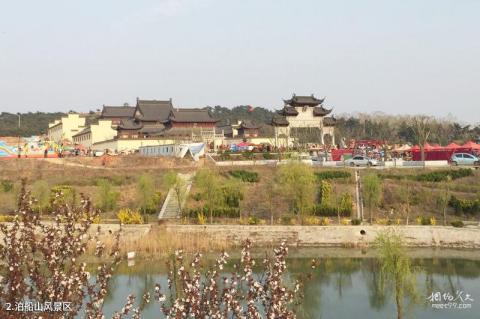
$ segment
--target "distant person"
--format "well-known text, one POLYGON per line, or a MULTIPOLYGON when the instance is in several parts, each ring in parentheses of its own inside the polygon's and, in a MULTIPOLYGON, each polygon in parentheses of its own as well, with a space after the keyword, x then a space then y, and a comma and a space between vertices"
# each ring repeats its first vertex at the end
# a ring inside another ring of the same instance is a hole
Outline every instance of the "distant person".
POLYGON ((48 151, 47 147, 44 151, 44 158, 47 158, 48 156, 48 151))

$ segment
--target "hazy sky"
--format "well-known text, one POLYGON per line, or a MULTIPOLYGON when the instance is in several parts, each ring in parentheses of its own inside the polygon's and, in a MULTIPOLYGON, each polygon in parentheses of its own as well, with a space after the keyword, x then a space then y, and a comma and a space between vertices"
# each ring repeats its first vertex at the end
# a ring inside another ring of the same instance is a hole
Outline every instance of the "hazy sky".
POLYGON ((210 105, 233 106, 243 104, 273 108, 282 107, 282 98, 288 98, 293 92, 327 97, 327 105, 333 107, 336 113, 382 111, 388 113, 426 113, 443 117, 450 113, 456 118, 473 124, 480 121, 480 0, 357 0, 345 1, 295 0, 60 0, 0 0, 0 111, 12 112, 25 111, 88 110, 128 102, 133 105, 137 96, 146 99, 173 99, 176 106, 192 107, 210 105))

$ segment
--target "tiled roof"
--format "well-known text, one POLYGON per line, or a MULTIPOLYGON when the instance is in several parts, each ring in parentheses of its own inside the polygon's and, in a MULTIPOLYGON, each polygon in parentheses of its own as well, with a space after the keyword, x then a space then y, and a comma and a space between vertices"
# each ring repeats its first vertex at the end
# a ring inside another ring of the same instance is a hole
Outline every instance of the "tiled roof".
POLYGON ((121 121, 122 122, 118 125, 117 129, 130 130, 135 130, 140 129, 144 126, 142 124, 134 121, 134 119, 125 119, 121 121))
POLYGON ((173 109, 170 115, 170 120, 173 122, 193 122, 214 123, 218 121, 212 117, 207 109, 182 108, 176 108, 178 109, 173 109))
POLYGON ((136 109, 139 113, 136 118, 142 121, 160 122, 164 123, 168 121, 168 118, 173 108, 172 101, 170 100, 163 101, 159 100, 137 100, 137 105, 136 109))
POLYGON ((300 106, 307 105, 314 106, 319 105, 323 103, 324 99, 317 99, 313 94, 309 96, 298 96, 294 94, 293 94, 292 98, 287 100, 284 100, 285 104, 293 106, 300 106))
POLYGON ((285 117, 281 116, 274 116, 272 119, 272 125, 275 126, 288 126, 289 124, 288 120, 285 117))
POLYGON ((258 129, 263 125, 257 123, 252 120, 243 120, 240 125, 241 128, 248 129, 258 129))
POLYGON ((162 124, 157 124, 153 125, 144 125, 139 131, 140 133, 147 134, 157 134, 162 132, 165 130, 165 126, 162 124))
POLYGON ((289 106, 285 106, 284 108, 278 111, 278 113, 285 116, 286 115, 290 116, 294 116, 298 115, 298 111, 294 108, 296 107, 289 106))
POLYGON ((324 116, 329 114, 330 112, 331 114, 332 109, 326 109, 322 106, 318 106, 320 107, 315 107, 313 112, 314 116, 324 116))
POLYGON ((129 118, 133 117, 135 112, 135 108, 134 107, 124 106, 103 106, 103 107, 100 118, 129 118))

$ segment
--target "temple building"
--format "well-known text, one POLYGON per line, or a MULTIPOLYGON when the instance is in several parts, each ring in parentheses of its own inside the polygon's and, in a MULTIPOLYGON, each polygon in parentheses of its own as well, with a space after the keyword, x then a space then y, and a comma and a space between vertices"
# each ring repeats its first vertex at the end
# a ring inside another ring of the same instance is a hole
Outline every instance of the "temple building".
POLYGON ((116 127, 120 124, 122 120, 127 120, 125 119, 133 118, 135 111, 135 107, 131 107, 127 105, 123 106, 107 106, 103 105, 103 108, 101 113, 99 119, 104 120, 110 120, 112 123, 112 127, 116 127))
POLYGON ((221 134, 226 138, 240 138, 244 139, 251 138, 255 138, 260 136, 260 130, 266 123, 258 123, 252 120, 247 119, 245 120, 238 120, 233 122, 235 123, 230 123, 230 119, 226 124, 221 124, 217 126, 216 131, 221 134))
POLYGON ((132 116, 128 118, 122 119, 117 128, 118 134, 118 138, 146 138, 159 135, 165 128, 165 124, 169 121, 169 116, 173 108, 172 100, 141 100, 137 97, 137 102, 132 116))
POLYGON ((259 132, 262 125, 255 122, 256 121, 248 120, 243 120, 240 124, 238 130, 238 135, 243 138, 254 138, 259 136, 259 132))
POLYGON ((192 136, 192 134, 203 134, 214 133, 216 121, 210 114, 207 109, 193 108, 174 108, 171 100, 143 100, 137 99, 137 105, 133 113, 133 117, 122 120, 117 128, 119 138, 147 138, 163 136, 192 136))
POLYGON ((303 139, 307 142, 312 143, 335 145, 334 133, 334 129, 336 122, 336 118, 327 116, 333 111, 324 106, 324 99, 318 99, 313 94, 309 96, 298 96, 294 94, 291 98, 284 101, 284 106, 272 119, 271 125, 274 126, 276 145, 284 143, 279 143, 279 139, 287 140, 287 145, 294 140, 297 141, 303 139))

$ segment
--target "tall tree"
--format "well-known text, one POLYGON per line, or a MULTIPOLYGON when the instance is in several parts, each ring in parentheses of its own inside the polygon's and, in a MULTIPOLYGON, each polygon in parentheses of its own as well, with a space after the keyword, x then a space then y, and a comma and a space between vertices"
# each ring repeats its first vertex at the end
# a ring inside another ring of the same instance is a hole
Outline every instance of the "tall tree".
POLYGON ((369 214, 370 224, 374 223, 373 222, 373 209, 380 203, 381 195, 381 191, 382 185, 380 180, 377 174, 373 173, 370 173, 363 176, 362 183, 362 188, 363 198, 365 203, 369 210, 369 214))
POLYGON ((276 179, 278 183, 281 187, 282 191, 289 200, 293 209, 298 215, 302 223, 303 219, 308 212, 314 200, 315 190, 314 186, 315 182, 315 176, 311 167, 305 164, 296 162, 290 163, 280 167, 277 172, 276 179))
POLYGON ((384 232, 379 234, 375 241, 379 254, 378 258, 380 266, 380 275, 384 278, 385 282, 393 286, 394 295, 397 312, 397 319, 402 319, 404 316, 404 301, 406 297, 410 297, 410 300, 414 302, 418 301, 418 294, 416 286, 416 280, 413 267, 411 265, 410 259, 406 253, 405 246, 401 237, 397 234, 390 232, 384 232))
POLYGON ((195 177, 195 186, 199 189, 202 196, 206 203, 206 207, 209 213, 210 217, 210 223, 214 224, 213 223, 213 213, 216 208, 222 203, 223 197, 223 193, 221 185, 221 180, 219 175, 217 171, 209 168, 205 168, 198 171, 195 177))
POLYGON ((449 184, 451 180, 451 176, 447 176, 447 181, 444 182, 442 188, 439 193, 437 197, 437 204, 442 213, 443 219, 443 225, 446 226, 447 224, 447 210, 448 204, 450 197, 450 191, 449 184))
POLYGON ((428 116, 424 115, 420 115, 411 117, 411 121, 413 132, 414 130, 416 140, 419 145, 421 153, 421 160, 425 162, 425 144, 427 143, 431 133, 432 133, 432 118, 428 116))
POLYGON ((140 204, 141 211, 145 215, 148 209, 152 207, 155 201, 154 199, 155 191, 155 187, 154 182, 150 175, 142 174, 139 178, 137 184, 137 197, 140 204))

